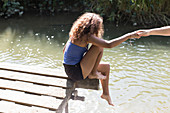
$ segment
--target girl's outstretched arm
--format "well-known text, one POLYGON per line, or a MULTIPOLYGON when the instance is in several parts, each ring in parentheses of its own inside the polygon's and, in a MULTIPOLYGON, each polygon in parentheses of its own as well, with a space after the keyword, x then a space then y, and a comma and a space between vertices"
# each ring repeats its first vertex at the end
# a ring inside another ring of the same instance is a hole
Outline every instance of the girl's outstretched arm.
POLYGON ((94 45, 105 48, 112 48, 119 45, 123 42, 129 39, 136 38, 140 38, 140 36, 135 32, 137 31, 130 33, 128 33, 115 39, 109 40, 110 41, 102 39, 101 39, 93 35, 90 35, 88 39, 88 42, 93 44, 94 45))
POLYGON ((164 27, 158 28, 143 30, 138 30, 137 32, 139 36, 145 36, 156 35, 169 36, 170 36, 170 26, 166 26, 164 27))

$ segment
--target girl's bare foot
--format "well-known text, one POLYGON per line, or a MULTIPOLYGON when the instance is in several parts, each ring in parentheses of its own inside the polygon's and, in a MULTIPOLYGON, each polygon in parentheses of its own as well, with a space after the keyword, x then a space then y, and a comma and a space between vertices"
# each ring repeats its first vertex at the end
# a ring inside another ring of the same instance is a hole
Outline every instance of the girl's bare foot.
POLYGON ((101 72, 96 72, 96 74, 94 75, 91 74, 87 77, 90 79, 98 79, 102 80, 106 79, 106 75, 105 77, 101 72))
POLYGON ((103 94, 102 93, 101 98, 106 100, 107 101, 109 105, 114 106, 114 104, 113 104, 110 96, 109 95, 105 95, 103 94))

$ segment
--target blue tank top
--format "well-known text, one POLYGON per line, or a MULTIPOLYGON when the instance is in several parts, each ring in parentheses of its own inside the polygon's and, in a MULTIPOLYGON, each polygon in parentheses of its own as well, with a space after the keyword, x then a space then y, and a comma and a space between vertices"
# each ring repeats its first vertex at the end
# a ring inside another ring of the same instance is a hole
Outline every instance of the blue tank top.
POLYGON ((88 44, 87 47, 81 47, 76 45, 72 43, 70 42, 72 41, 69 41, 66 46, 65 48, 64 57, 64 62, 62 63, 69 65, 74 65, 80 62, 83 57, 84 53, 88 50, 88 44))

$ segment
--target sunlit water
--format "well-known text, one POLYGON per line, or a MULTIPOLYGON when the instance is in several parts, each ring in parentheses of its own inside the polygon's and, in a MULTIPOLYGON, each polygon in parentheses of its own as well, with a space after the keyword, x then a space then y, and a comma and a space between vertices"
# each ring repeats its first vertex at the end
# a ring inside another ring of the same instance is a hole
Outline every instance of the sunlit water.
MULTIPOLYGON (((104 55, 102 61, 109 62, 111 66, 110 81, 109 88, 110 86, 110 93, 115 107, 109 106, 106 101, 102 100, 100 97, 102 90, 101 89, 97 91, 96 90, 78 89, 80 96, 85 96, 85 102, 73 100, 69 101, 69 109, 70 113, 170 113, 170 44, 170 37, 162 37, 154 36, 152 37, 148 37, 142 38, 138 40, 129 40, 114 48, 110 49, 104 49, 104 55)), ((63 55, 62 53, 62 49, 65 43, 68 38, 68 33, 70 29, 72 23, 77 17, 77 15, 60 15, 52 17, 43 17, 33 16, 30 20, 31 14, 22 18, 4 20, 0 20, 0 62, 15 63, 17 64, 32 65, 43 67, 63 69, 62 64, 63 55)), ((117 28, 112 25, 106 24, 105 27, 105 39, 111 39, 133 30, 132 28, 124 26, 119 28, 117 28)))

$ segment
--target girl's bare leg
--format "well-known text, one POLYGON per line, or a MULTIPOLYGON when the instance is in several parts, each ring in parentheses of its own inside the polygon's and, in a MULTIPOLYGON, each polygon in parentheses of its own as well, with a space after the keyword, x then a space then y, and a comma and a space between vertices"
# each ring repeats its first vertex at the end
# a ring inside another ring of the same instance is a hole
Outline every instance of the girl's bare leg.
POLYGON ((95 78, 102 80, 102 79, 106 79, 106 76, 102 76, 105 74, 102 74, 102 72, 98 70, 98 66, 101 64, 99 64, 103 55, 103 49, 101 49, 101 51, 97 58, 96 62, 90 74, 89 76, 88 74, 88 78, 91 79, 97 79, 95 78), (95 74, 96 73, 98 74, 95 74))
POLYGON ((103 90, 103 95, 102 93, 101 98, 105 99, 109 104, 109 105, 113 105, 110 97, 108 85, 109 85, 109 81, 110 65, 108 64, 99 64, 101 60, 103 53, 103 48, 98 47, 93 45, 86 54, 83 58, 81 62, 80 63, 82 70, 83 76, 85 79, 88 75, 90 79, 91 78, 96 78, 96 76, 99 77, 99 76, 102 77, 105 75, 106 78, 102 80, 101 78, 101 82, 103 90))
POLYGON ((111 99, 109 92, 109 79, 110 69, 110 65, 106 63, 104 64, 99 64, 98 69, 98 71, 102 72, 103 75, 106 75, 106 79, 105 80, 101 80, 101 82, 103 90, 103 95, 102 93, 101 98, 105 99, 108 103, 110 105, 114 106, 111 99))
POLYGON ((82 59, 80 63, 82 70, 82 72, 84 79, 88 76, 89 78, 94 79, 94 78, 101 79, 106 79, 106 76, 105 76, 100 72, 97 71, 97 69, 103 54, 103 48, 101 48, 97 46, 92 45, 91 47, 82 59))

